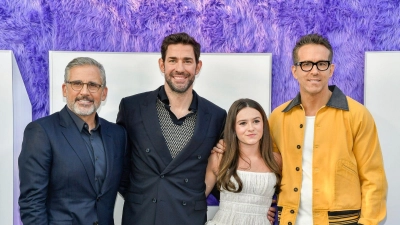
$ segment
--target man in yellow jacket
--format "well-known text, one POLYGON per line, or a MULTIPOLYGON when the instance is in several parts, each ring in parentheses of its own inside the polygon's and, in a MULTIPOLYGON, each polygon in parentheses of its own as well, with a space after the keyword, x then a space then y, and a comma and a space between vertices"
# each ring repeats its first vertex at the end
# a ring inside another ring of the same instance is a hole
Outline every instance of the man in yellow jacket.
POLYGON ((335 67, 332 63, 333 53, 332 47, 327 39, 317 34, 310 34, 300 38, 293 50, 293 59, 292 74, 299 84, 300 93, 293 99, 276 108, 272 113, 269 120, 274 144, 274 150, 281 153, 283 162, 282 181, 281 191, 278 202, 278 215, 280 224, 288 225, 351 224, 378 225, 386 215, 386 204, 387 182, 384 170, 382 155, 375 123, 371 115, 365 107, 349 97, 344 95, 338 87, 328 85, 328 81, 332 77, 335 67))

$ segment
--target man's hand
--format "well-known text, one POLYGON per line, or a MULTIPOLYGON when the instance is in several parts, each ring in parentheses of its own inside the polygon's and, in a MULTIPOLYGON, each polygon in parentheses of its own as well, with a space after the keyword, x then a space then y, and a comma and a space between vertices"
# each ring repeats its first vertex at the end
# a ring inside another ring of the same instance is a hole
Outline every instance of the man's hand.
MULTIPOLYGON (((271 223, 272 225, 275 221, 275 218, 276 208, 272 206, 269 208, 268 215, 268 219, 271 223)), ((276 202, 275 198, 272 202, 272 203, 276 203, 276 202)))
POLYGON ((214 146, 211 152, 212 153, 217 153, 224 154, 225 150, 225 145, 223 139, 220 139, 218 143, 217 142, 216 146, 214 146))

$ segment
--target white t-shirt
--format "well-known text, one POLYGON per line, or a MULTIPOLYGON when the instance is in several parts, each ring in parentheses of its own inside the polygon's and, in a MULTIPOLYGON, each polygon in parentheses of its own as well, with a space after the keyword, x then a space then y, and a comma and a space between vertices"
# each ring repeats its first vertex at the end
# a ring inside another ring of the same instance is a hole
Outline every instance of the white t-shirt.
POLYGON ((313 225, 312 208, 312 174, 313 148, 314 130, 315 116, 306 116, 305 132, 303 148, 302 157, 302 183, 300 201, 300 205, 296 220, 296 225, 313 225))

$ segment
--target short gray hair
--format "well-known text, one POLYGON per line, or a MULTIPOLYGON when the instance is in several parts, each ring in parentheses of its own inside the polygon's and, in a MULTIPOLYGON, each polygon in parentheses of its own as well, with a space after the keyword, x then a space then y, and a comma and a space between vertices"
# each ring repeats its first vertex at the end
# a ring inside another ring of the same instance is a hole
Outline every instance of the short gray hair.
POLYGON ((78 57, 69 62, 65 69, 64 78, 64 82, 67 82, 69 78, 69 75, 70 69, 76 66, 82 66, 89 65, 96 66, 100 71, 101 78, 102 82, 102 85, 106 86, 106 76, 104 68, 102 64, 101 64, 97 61, 89 57, 78 57))

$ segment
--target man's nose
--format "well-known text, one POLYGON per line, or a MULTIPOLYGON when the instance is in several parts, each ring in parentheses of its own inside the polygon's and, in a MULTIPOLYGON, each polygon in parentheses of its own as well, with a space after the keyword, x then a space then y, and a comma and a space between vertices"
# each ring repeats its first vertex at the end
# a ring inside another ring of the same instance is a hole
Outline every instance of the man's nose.
POLYGON ((89 94, 90 93, 88 88, 88 84, 86 83, 85 83, 80 91, 80 94, 89 94))
POLYGON ((313 66, 310 72, 312 74, 318 74, 319 70, 318 71, 317 65, 313 65, 313 66))
POLYGON ((178 72, 184 72, 184 69, 183 62, 179 61, 176 65, 175 71, 176 70, 178 72))

